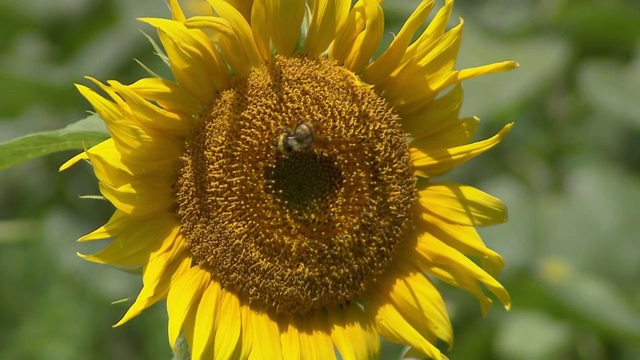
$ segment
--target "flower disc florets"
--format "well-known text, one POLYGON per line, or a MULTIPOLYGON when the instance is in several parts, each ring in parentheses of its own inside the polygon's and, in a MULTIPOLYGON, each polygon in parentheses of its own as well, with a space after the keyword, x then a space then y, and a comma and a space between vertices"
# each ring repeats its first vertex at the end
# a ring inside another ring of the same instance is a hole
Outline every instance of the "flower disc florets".
POLYGON ((253 69, 248 77, 236 79, 229 90, 223 91, 188 139, 177 189, 181 229, 197 262, 206 267, 223 286, 236 292, 251 303, 280 312, 293 314, 342 305, 357 299, 385 271, 409 229, 416 196, 415 180, 408 147, 398 116, 376 92, 330 60, 277 57, 261 67, 253 69), (297 151, 284 152, 277 146, 283 133, 303 122, 313 127, 313 144, 297 151))

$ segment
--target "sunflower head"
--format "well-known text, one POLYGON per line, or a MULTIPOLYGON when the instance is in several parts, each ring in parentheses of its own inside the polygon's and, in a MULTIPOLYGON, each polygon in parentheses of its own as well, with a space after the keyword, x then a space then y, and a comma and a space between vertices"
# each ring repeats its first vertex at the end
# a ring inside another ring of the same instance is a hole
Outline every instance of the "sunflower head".
POLYGON ((117 208, 108 223, 80 240, 114 239, 102 252, 81 256, 98 263, 142 268, 144 288, 119 324, 124 323, 158 301, 167 298, 170 344, 182 333, 190 345, 192 358, 331 359, 338 351, 344 359, 369 359, 379 356, 379 336, 413 347, 422 356, 441 358, 438 342, 452 345, 452 332, 447 310, 434 282, 435 278, 472 292, 486 312, 490 303, 486 288, 508 307, 509 295, 494 277, 503 264, 500 256, 486 247, 474 228, 506 221, 506 209, 500 201, 468 185, 436 182, 433 178, 493 147, 507 134, 510 124, 491 139, 470 143, 479 119, 459 116, 463 80, 517 67, 512 61, 459 70, 454 69, 463 23, 446 30, 453 2, 447 0, 426 29, 414 37, 434 6, 434 1, 423 0, 385 51, 372 60, 384 33, 384 14, 377 0, 361 0, 352 6, 349 0, 283 1, 192 1, 185 9, 172 0, 172 19, 141 19, 156 28, 175 78, 146 77, 131 85, 91 80, 105 93, 105 97, 82 85, 77 86, 104 120, 112 137, 68 161, 63 169, 84 158, 91 161, 103 195, 117 208))

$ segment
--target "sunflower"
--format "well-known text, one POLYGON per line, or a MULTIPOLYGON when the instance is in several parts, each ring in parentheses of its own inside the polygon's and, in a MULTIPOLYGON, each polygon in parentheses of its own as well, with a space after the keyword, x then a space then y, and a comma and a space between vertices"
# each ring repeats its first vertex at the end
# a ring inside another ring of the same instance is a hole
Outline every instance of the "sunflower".
POLYGON ((500 255, 485 246, 475 228, 506 221, 506 207, 497 199, 470 186, 435 181, 436 177, 495 146, 510 131, 510 123, 491 138, 471 143, 479 119, 458 116, 463 97, 461 81, 518 67, 510 61, 461 70, 454 69, 464 23, 446 30, 454 1, 446 0, 424 31, 416 35, 434 6, 434 0, 423 0, 385 50, 372 61, 384 34, 383 11, 378 0, 314 0, 201 1, 188 9, 171 0, 172 19, 144 18, 140 20, 156 28, 174 77, 173 81, 152 75, 129 85, 89 78, 104 95, 82 85, 76 86, 106 124, 112 137, 67 161, 61 171, 84 159, 92 164, 102 195, 116 207, 108 223, 79 240, 113 239, 101 252, 81 257, 94 262, 120 267, 142 269, 143 290, 117 325, 123 324, 160 300, 167 299, 169 341, 173 349, 180 334, 186 339, 193 359, 335 359, 367 359, 379 357, 380 337, 412 347, 411 354, 441 359, 440 345, 453 345, 452 329, 445 304, 434 282, 441 281, 463 289, 477 297, 485 313, 491 303, 490 292, 508 309, 511 299, 495 277, 504 264, 500 255))

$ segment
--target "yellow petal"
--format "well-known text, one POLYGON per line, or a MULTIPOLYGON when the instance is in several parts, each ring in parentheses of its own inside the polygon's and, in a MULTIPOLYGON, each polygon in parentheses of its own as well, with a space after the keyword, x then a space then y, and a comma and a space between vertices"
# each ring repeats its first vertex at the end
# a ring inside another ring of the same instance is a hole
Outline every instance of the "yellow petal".
POLYGON ((178 0, 168 0, 169 5, 170 7, 173 20, 180 22, 184 22, 186 19, 185 15, 182 9, 179 4, 178 0))
POLYGON ((119 229, 116 239, 102 250, 92 255, 85 255, 79 254, 82 258, 97 263, 117 265, 127 267, 139 266, 145 264, 149 259, 151 255, 168 247, 174 242, 179 227, 179 223, 173 214, 161 214, 144 221, 124 221, 120 220, 120 224, 126 224, 127 227, 119 229))
POLYGON ((106 121, 106 125, 111 135, 115 147, 122 156, 129 157, 139 161, 150 160, 157 157, 157 153, 152 155, 152 152, 141 151, 141 150, 158 141, 161 141, 160 138, 154 138, 141 128, 128 121, 122 120, 123 121, 112 122, 106 121))
POLYGON ((488 290, 495 294, 507 309, 510 308, 510 299, 509 295, 502 285, 494 278, 470 259, 432 235, 428 233, 423 233, 419 238, 416 248, 417 252, 422 258, 421 266, 441 279, 453 285, 464 289, 473 294, 480 301, 483 313, 485 315, 492 301, 482 292, 478 285, 478 282, 482 283, 488 290))
POLYGON ((126 166, 133 174, 146 174, 150 171, 156 173, 176 170, 180 164, 180 158, 184 153, 184 141, 180 141, 179 139, 158 134, 151 135, 139 127, 124 121, 116 123, 106 123, 108 127, 117 150, 121 155, 122 164, 126 166))
POLYGON ((414 34, 422 25, 433 7, 435 2, 434 0, 423 0, 402 27, 397 35, 383 54, 370 64, 367 67, 363 74, 363 79, 370 84, 377 84, 390 75, 398 66, 409 45, 414 34))
POLYGON ((219 17, 200 15, 189 17, 185 23, 184 23, 187 28, 192 29, 197 29, 202 31, 209 36, 210 39, 215 43, 219 43, 220 36, 229 37, 235 36, 234 31, 229 21, 223 18, 219 17))
POLYGON ((453 286, 461 289, 473 295, 479 301, 483 315, 486 315, 492 304, 492 300, 488 297, 487 297, 479 283, 463 269, 449 268, 440 264, 436 264, 429 261, 420 259, 421 260, 415 260, 420 268, 444 282, 453 286))
POLYGON ((182 87, 171 81, 160 78, 143 78, 128 86, 129 89, 143 98, 157 103, 164 109, 174 113, 178 113, 191 116, 200 114, 206 109, 205 105, 182 87))
POLYGON ((197 317, 197 310, 196 306, 192 306, 186 314, 183 323, 182 329, 182 333, 187 344, 189 349, 192 349, 194 340, 195 332, 195 324, 197 317))
POLYGON ((98 115, 106 122, 116 122, 122 119, 124 115, 121 109, 113 102, 108 100, 101 96, 91 89, 83 85, 75 84, 76 87, 83 97, 85 97, 93 107, 98 115))
POLYGON ((417 54, 423 53, 427 49, 434 46, 437 40, 443 35, 448 24, 453 7, 454 0, 445 0, 445 4, 436 14, 433 20, 429 24, 425 30, 408 48, 404 54, 400 64, 403 66, 408 62, 417 57, 421 57, 417 54))
POLYGON ((453 167, 463 163, 475 157, 497 145, 506 135, 512 127, 512 124, 507 124, 501 129, 499 133, 488 139, 470 144, 447 149, 443 149, 432 153, 425 153, 413 148, 410 149, 413 164, 416 169, 416 174, 420 176, 427 176, 427 177, 439 175, 445 173, 453 167))
MULTIPOLYGON (((101 181, 114 187, 118 187, 126 183, 132 182, 134 177, 140 179, 141 176, 152 178, 156 182, 164 182, 168 184, 174 184, 176 176, 175 170, 180 163, 177 153, 171 162, 168 158, 160 159, 156 159, 156 161, 137 161, 128 156, 124 158, 116 146, 116 142, 112 138, 106 140, 78 155, 65 163, 61 168, 63 170, 80 160, 85 159, 90 161, 97 178, 101 181)), ((162 139, 157 137, 153 139, 157 142, 162 142, 162 139)), ((139 150, 138 155, 144 151, 139 150)), ((158 157, 158 151, 154 154, 158 157)), ((171 147, 164 147, 167 150, 171 147)))
POLYGON ((163 183, 171 187, 175 182, 177 178, 176 170, 180 165, 180 159, 176 155, 172 162, 162 158, 160 164, 156 161, 137 161, 128 157, 123 158, 122 154, 117 150, 114 140, 110 139, 97 145, 86 151, 87 156, 90 161, 96 176, 100 181, 113 187, 118 187, 128 183, 133 182, 135 178, 139 180, 148 179, 157 183, 163 183))
POLYGON ((343 24, 339 29, 333 42, 330 50, 331 58, 335 59, 339 65, 343 65, 347 57, 353 49, 353 44, 358 35, 364 30, 365 22, 364 4, 362 0, 358 0, 349 13, 343 24))
POLYGON ((144 18, 139 19, 157 28, 160 39, 169 58, 172 71, 177 82, 202 103, 207 104, 211 103, 215 97, 216 91, 226 88, 231 80, 226 65, 220 58, 212 42, 202 31, 189 29, 182 23, 164 19, 144 18))
POLYGON ((385 97, 396 107, 402 108, 432 101, 443 87, 444 83, 451 78, 455 65, 462 38, 463 24, 462 19, 459 25, 451 29, 428 48, 419 53, 392 76, 384 88, 386 93, 385 97))
MULTIPOLYGON (((412 108, 421 102, 426 101, 431 101, 435 95, 452 85, 463 81, 490 74, 509 71, 518 68, 519 64, 513 61, 506 61, 498 63, 490 64, 477 67, 454 71, 445 76, 446 71, 439 71, 437 79, 430 79, 428 88, 429 90, 421 94, 422 90, 414 92, 420 96, 411 96, 401 99, 402 105, 397 106, 403 109, 398 111, 404 111, 405 108, 412 108)), ((419 86, 419 84, 413 84, 410 86, 419 86)))
POLYGON ((301 347, 299 330, 295 325, 293 319, 288 319, 280 322, 281 333, 280 342, 282 351, 283 359, 289 359, 296 360, 301 359, 301 347))
POLYGON ((340 0, 317 0, 312 3, 311 18, 305 42, 305 51, 308 56, 312 58, 319 57, 329 46, 334 39, 340 22, 344 22, 344 19, 348 13, 350 6, 350 1, 340 0), (343 19, 339 19, 342 15, 343 19))
POLYGON ((448 222, 456 224, 472 226, 485 226, 503 223, 507 221, 507 208, 500 200, 488 194, 473 187, 458 184, 448 183, 432 183, 426 189, 419 192, 419 202, 423 211, 434 215, 448 222))
POLYGON ((231 23, 226 19, 220 17, 206 16, 192 16, 184 24, 191 29, 199 29, 209 36, 212 42, 216 44, 221 49, 224 59, 234 71, 239 72, 241 71, 249 73, 251 66, 246 59, 246 55, 243 50, 239 39, 231 23))
POLYGON ((122 118, 128 119, 131 119, 131 111, 126 103, 116 92, 112 87, 107 84, 104 84, 100 81, 94 78, 89 76, 85 76, 85 80, 86 79, 92 82, 96 85, 110 97, 112 101, 116 104, 122 113, 122 117, 117 119, 113 119, 103 118, 104 122, 113 122, 122 121, 122 118))
POLYGON ((210 279, 203 293, 201 301, 198 307, 197 314, 195 321, 193 341, 191 349, 191 358, 196 359, 202 359, 213 358, 213 345, 217 322, 216 316, 221 312, 220 306, 221 288, 220 283, 212 279, 210 279))
POLYGON ((349 15, 352 3, 352 0, 339 0, 336 4, 336 34, 342 31, 343 27, 346 25, 349 15))
POLYGON ((332 341, 330 335, 330 329, 327 324, 327 319, 325 318, 326 314, 317 314, 306 319, 304 323, 298 325, 301 348, 301 359, 320 360, 331 360, 336 359, 336 357, 332 341))
POLYGON ((224 0, 229 3, 237 10, 241 13, 248 23, 251 19, 251 16, 252 8, 254 1, 252 0, 224 0))
POLYGON ((105 141, 86 151, 87 156, 93 168, 95 174, 98 180, 113 187, 118 187, 131 182, 134 178, 133 172, 122 163, 122 156, 117 150, 113 141, 105 141))
POLYGON ((370 60, 377 50, 384 32, 384 14, 382 9, 376 0, 362 0, 364 5, 364 29, 357 35, 349 52, 344 61, 344 66, 355 73, 360 73, 368 65, 370 60))
POLYGON ((480 121, 477 117, 470 117, 461 119, 453 120, 429 134, 424 135, 422 138, 418 138, 411 142, 410 146, 426 153, 437 151, 443 149, 451 148, 468 144, 474 136, 480 121))
POLYGON ((342 359, 346 360, 375 359, 379 358, 380 344, 379 338, 375 330, 366 318, 364 312, 356 305, 352 304, 343 308, 335 309, 329 312, 329 320, 332 325, 331 334, 331 338, 336 348, 340 353, 342 359))
POLYGON ((406 72, 407 77, 404 84, 401 83, 396 80, 395 84, 407 88, 414 89, 411 93, 402 93, 402 89, 398 87, 394 93, 395 95, 389 95, 389 99, 397 109, 399 113, 410 112, 420 108, 420 104, 425 104, 431 102, 440 92, 457 83, 481 76, 496 73, 509 71, 519 67, 518 63, 511 61, 507 61, 471 68, 453 71, 449 71, 451 67, 455 62, 455 58, 450 58, 451 62, 446 66, 435 72, 436 76, 429 76, 425 82, 416 82, 415 79, 422 78, 424 70, 431 71, 429 65, 421 69, 416 68, 411 71, 406 72))
POLYGON ((439 291, 434 285, 422 272, 419 268, 411 266, 410 264, 398 262, 399 272, 392 285, 388 296, 394 306, 407 322, 423 336, 428 339, 436 338, 442 340, 451 347, 453 344, 453 332, 447 309, 439 291))
POLYGON ((252 312, 250 308, 245 304, 240 304, 240 318, 235 320, 237 321, 239 320, 241 324, 240 340, 237 358, 240 359, 249 359, 252 350, 253 344, 253 334, 257 329, 252 328, 252 312))
POLYGON ((459 83, 445 94, 432 101, 396 109, 402 120, 403 130, 410 134, 413 138, 417 139, 427 136, 437 129, 458 118, 463 99, 463 86, 459 83))
POLYGON ((110 219, 106 224, 102 226, 90 233, 81 237, 77 240, 80 242, 104 239, 111 238, 116 236, 126 229, 132 226, 133 223, 137 223, 140 219, 138 218, 131 217, 120 211, 116 210, 110 219))
POLYGON ((422 221, 417 223, 417 227, 424 232, 428 232, 448 245, 468 256, 474 256, 480 258, 483 263, 483 268, 495 277, 504 266, 504 260, 498 253, 488 248, 479 235, 475 227, 450 223, 428 212, 424 212, 420 215, 422 221))
POLYGON ((116 187, 111 186, 105 183, 99 183, 100 192, 118 209, 129 215, 138 216, 142 216, 161 213, 165 211, 175 204, 175 200, 174 189, 169 185, 160 183, 152 182, 148 179, 141 181, 137 181, 129 183, 116 187))
MULTIPOLYGON (((58 170, 59 172, 64 171, 78 163, 79 161, 84 160, 88 160, 88 156, 86 152, 86 151, 79 154, 68 160, 63 164, 60 166, 58 170)), ((104 141, 112 141, 112 139, 108 139, 104 141)))
POLYGON ((283 358, 283 353, 280 347, 280 331, 276 322, 271 319, 267 313, 260 311, 255 311, 249 310, 251 318, 252 338, 252 345, 249 359, 262 360, 278 360, 283 358))
POLYGON ((263 61, 267 61, 271 59, 272 54, 270 30, 271 23, 273 19, 267 12, 267 2, 270 0, 256 0, 254 3, 251 14, 251 23, 252 33, 257 47, 261 57, 262 57, 263 61))
POLYGON ((267 0, 267 14, 270 14, 271 18, 269 23, 270 27, 271 39, 275 46, 277 53, 282 55, 289 56, 293 54, 297 46, 300 34, 302 21, 304 17, 305 9, 305 1, 293 0, 267 0))
POLYGON ((467 80, 481 76, 489 74, 504 72, 509 71, 515 69, 519 67, 519 63, 512 61, 502 61, 504 62, 489 64, 472 68, 463 69, 455 72, 443 86, 448 86, 452 84, 467 80))
POLYGON ((375 318, 377 331, 387 340, 399 344, 407 344, 419 351, 422 355, 435 359, 441 359, 441 352, 428 340, 415 329, 390 302, 390 299, 382 299, 379 304, 365 303, 365 311, 370 311, 375 318))
POLYGON ((239 346, 241 331, 241 323, 240 304, 238 299, 235 294, 223 289, 221 292, 220 312, 216 316, 217 328, 215 333, 214 346, 214 359, 232 359, 238 345, 239 346))
POLYGON ((109 93, 112 97, 121 101, 121 106, 104 98, 85 86, 77 85, 78 89, 82 94, 92 105, 98 114, 104 121, 111 135, 115 146, 120 153, 129 161, 142 162, 140 163, 149 162, 157 164, 166 164, 174 162, 182 156, 184 143, 175 139, 163 136, 151 136, 137 124, 126 116, 130 116, 123 111, 123 107, 128 110, 128 106, 110 88, 90 78, 104 90, 109 93))
POLYGON ((188 256, 188 252, 185 242, 173 241, 171 244, 172 247, 152 256, 143 268, 143 287, 135 301, 122 318, 114 327, 120 326, 138 315, 143 311, 159 301, 166 298, 170 288, 179 277, 191 267, 192 259, 188 256))
POLYGON ((169 291, 167 299, 167 310, 169 317, 168 333, 170 345, 175 353, 177 350, 175 344, 180 333, 183 328, 184 322, 190 312, 196 311, 201 300, 202 294, 208 283, 209 278, 209 272, 203 269, 198 266, 194 266, 185 272, 175 280, 169 291))
POLYGON ((109 84, 127 104, 130 108, 136 120, 143 126, 150 129, 170 135, 184 137, 189 133, 194 124, 193 118, 189 116, 177 114, 163 109, 153 104, 137 94, 125 86, 116 81, 108 81, 109 84))
POLYGON ((181 0, 185 4, 184 9, 186 14, 186 18, 188 19, 194 16, 214 16, 213 10, 207 0, 181 0))
POLYGON ((247 76, 251 67, 259 67, 262 63, 262 59, 259 52, 253 37, 251 28, 242 14, 229 4, 221 0, 207 0, 219 17, 227 21, 233 32, 234 36, 232 37, 221 36, 220 41, 220 47, 223 55, 233 70, 240 76, 247 76))

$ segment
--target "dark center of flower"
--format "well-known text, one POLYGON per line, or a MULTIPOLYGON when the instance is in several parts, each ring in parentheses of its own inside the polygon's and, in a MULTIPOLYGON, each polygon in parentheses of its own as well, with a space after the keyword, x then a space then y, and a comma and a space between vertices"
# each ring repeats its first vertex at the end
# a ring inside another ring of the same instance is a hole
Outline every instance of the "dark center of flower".
POLYGON ((407 233, 416 196, 415 181, 408 148, 399 118, 383 99, 349 72, 328 60, 278 57, 262 67, 254 69, 247 78, 236 79, 230 89, 224 91, 203 117, 186 144, 186 151, 177 187, 182 232, 195 261, 210 271, 217 281, 254 305, 281 313, 300 313, 343 305, 360 297, 384 272, 407 233))
POLYGON ((321 215, 326 213, 337 194, 343 181, 340 168, 336 165, 331 157, 311 151, 295 152, 288 156, 281 156, 276 159, 275 165, 267 168, 265 173, 266 183, 266 191, 274 195, 276 201, 282 207, 287 209, 292 218, 299 223, 310 224, 321 215))

